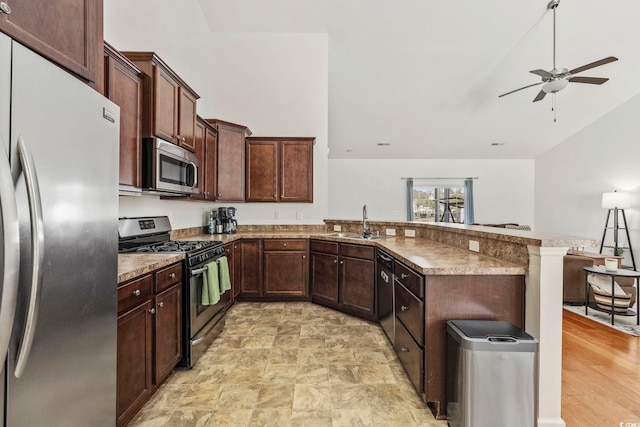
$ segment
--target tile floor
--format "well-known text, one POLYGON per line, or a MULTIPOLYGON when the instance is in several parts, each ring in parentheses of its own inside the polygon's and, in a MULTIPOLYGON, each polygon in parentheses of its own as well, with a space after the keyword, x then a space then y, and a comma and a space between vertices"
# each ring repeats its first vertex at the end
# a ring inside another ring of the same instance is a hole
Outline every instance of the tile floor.
POLYGON ((446 421, 435 421, 408 379, 388 340, 379 326, 315 304, 294 302, 290 303, 238 303, 230 309, 224 330, 192 370, 175 372, 140 412, 129 425, 134 427, 185 426, 211 427, 216 426, 403 426, 447 426, 446 421))

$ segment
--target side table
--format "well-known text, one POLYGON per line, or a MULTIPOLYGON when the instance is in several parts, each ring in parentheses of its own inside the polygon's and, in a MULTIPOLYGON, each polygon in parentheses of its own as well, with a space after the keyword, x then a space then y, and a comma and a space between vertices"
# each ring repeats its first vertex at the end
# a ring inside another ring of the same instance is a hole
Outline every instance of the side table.
POLYGON ((601 310, 611 314, 611 324, 614 325, 615 309, 615 296, 614 287, 615 277, 632 277, 635 281, 636 303, 637 306, 636 311, 636 317, 637 325, 640 325, 640 306, 640 302, 638 302, 640 272, 624 269, 618 269, 614 271, 609 271, 603 266, 592 266, 584 267, 585 273, 585 314, 588 314, 588 310, 589 306, 588 301, 589 290, 588 277, 588 273, 594 273, 606 275, 610 277, 612 286, 611 305, 611 311, 601 310))

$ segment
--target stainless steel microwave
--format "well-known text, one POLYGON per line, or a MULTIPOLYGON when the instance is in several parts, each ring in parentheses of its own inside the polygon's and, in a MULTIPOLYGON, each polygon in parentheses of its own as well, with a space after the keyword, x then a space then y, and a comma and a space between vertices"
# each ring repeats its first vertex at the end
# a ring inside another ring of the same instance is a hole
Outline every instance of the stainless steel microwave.
POLYGON ((199 193, 198 171, 199 165, 198 158, 194 153, 176 145, 158 138, 143 138, 142 175, 143 191, 154 193, 193 194, 199 193))

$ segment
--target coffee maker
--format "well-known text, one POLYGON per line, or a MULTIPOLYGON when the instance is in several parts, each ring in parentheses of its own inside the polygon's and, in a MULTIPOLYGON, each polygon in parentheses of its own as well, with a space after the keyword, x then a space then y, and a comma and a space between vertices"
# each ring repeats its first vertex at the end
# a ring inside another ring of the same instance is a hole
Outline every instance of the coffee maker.
POLYGON ((218 217, 222 224, 222 232, 227 234, 236 233, 237 229, 237 222, 235 218, 236 212, 236 207, 219 207, 218 210, 218 217))

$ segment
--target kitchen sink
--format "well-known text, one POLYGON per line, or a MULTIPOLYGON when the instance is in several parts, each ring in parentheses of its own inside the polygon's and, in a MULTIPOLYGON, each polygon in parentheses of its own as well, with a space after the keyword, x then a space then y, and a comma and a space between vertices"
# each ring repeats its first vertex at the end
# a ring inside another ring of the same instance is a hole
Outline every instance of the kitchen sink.
POLYGON ((329 233, 331 234, 327 234, 324 236, 331 237, 337 237, 354 239, 363 240, 380 240, 385 239, 389 237, 394 237, 392 236, 381 235, 379 236, 374 236, 364 237, 363 235, 355 233, 329 233))

